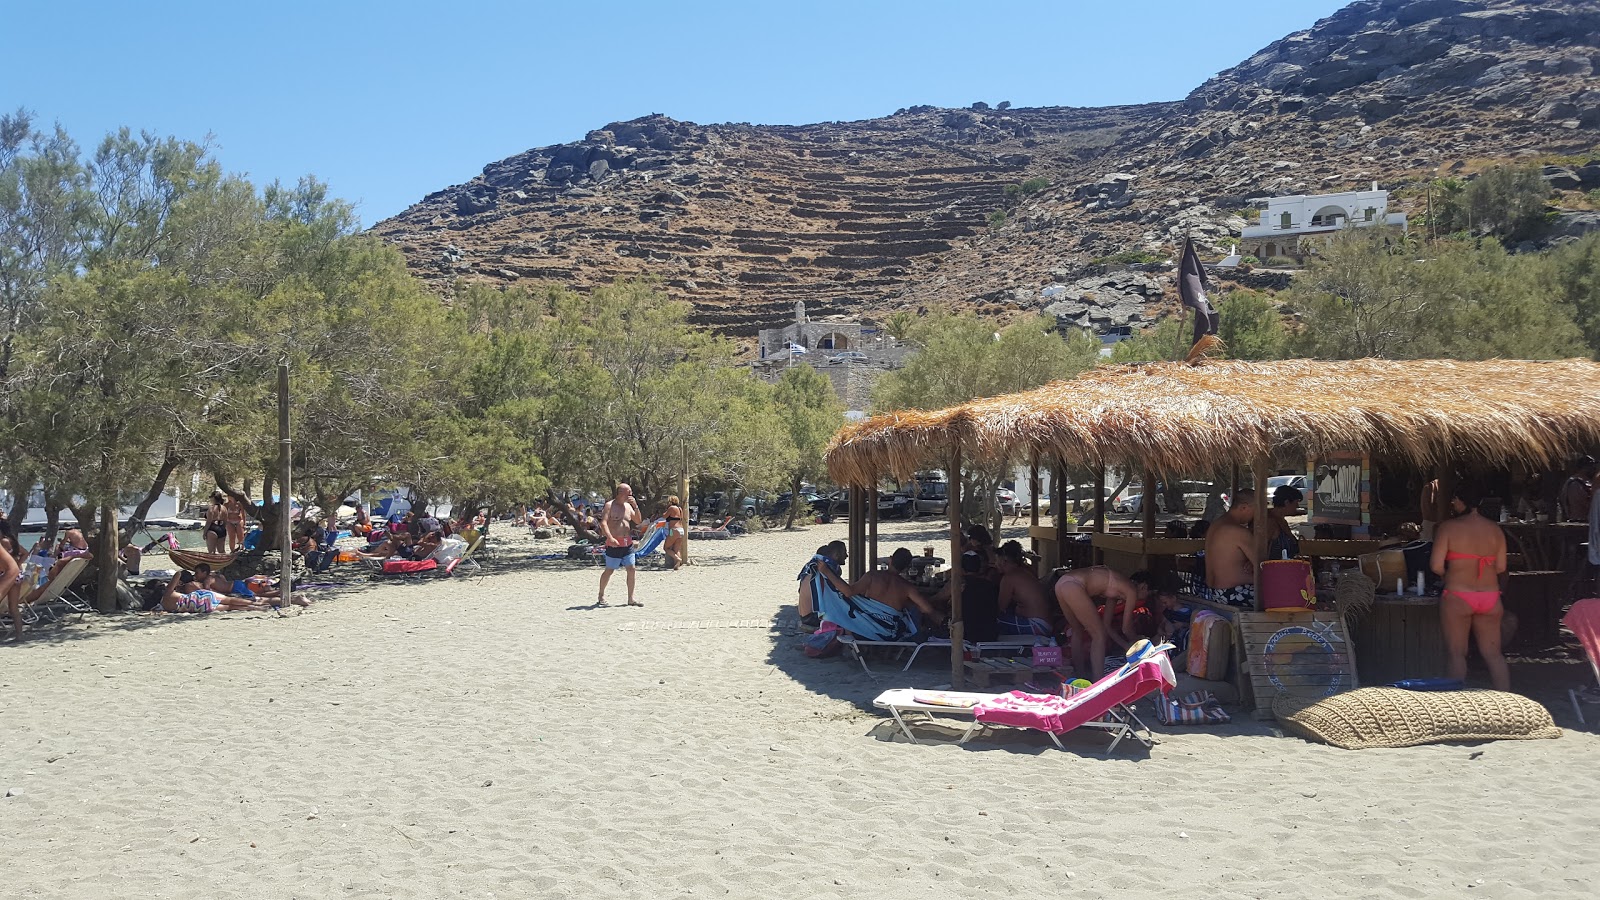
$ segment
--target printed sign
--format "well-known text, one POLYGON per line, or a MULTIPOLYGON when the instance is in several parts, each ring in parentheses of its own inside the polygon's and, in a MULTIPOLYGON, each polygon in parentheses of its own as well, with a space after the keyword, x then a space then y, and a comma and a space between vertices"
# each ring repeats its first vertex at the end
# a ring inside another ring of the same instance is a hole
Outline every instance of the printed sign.
POLYGON ((1313 470, 1315 490, 1311 499, 1311 517, 1312 521, 1360 525, 1365 522, 1364 514, 1369 510, 1369 477, 1366 456, 1356 453, 1336 453, 1320 458, 1313 470))

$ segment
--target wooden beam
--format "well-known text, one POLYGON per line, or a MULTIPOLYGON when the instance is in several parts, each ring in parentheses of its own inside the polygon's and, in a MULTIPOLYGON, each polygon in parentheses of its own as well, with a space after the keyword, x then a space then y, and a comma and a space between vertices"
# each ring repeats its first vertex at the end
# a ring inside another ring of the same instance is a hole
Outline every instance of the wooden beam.
POLYGON ((1255 604, 1258 611, 1263 608, 1261 567, 1259 563, 1266 561, 1271 535, 1267 512, 1269 505, 1267 494, 1268 479, 1272 463, 1270 455, 1262 454, 1257 457, 1253 465, 1254 487, 1255 491, 1253 529, 1254 545, 1258 562, 1255 575, 1255 604))
POLYGON ((279 615, 298 615, 301 609, 292 602, 292 524, 290 515, 291 495, 291 462, 290 407, 289 400, 290 382, 288 361, 279 363, 277 377, 279 425, 279 510, 280 582, 279 615))
POLYGON ((1030 467, 1030 527, 1035 527, 1039 525, 1040 489, 1040 468, 1038 455, 1036 451, 1032 456, 1030 467))
POLYGON ((849 556, 847 572, 849 580, 854 581, 861 576, 861 562, 859 556, 859 536, 863 521, 863 506, 862 499, 864 492, 860 487, 852 485, 849 490, 847 543, 849 556))
POLYGON ((950 586, 951 610, 948 625, 951 644, 951 678, 952 690, 961 690, 964 684, 964 626, 962 610, 963 574, 961 563, 962 546, 961 525, 961 450, 958 442, 952 453, 951 465, 948 480, 948 515, 951 550, 949 558, 951 562, 950 586))
POLYGON ((868 489, 869 497, 867 519, 869 532, 867 543, 868 548, 864 565, 866 571, 876 571, 876 565, 878 557, 878 541, 879 507, 876 496, 878 479, 875 475, 872 480, 872 486, 868 489))
MULTIPOLYGON (((1095 468, 1094 514, 1095 518, 1094 532, 1098 534, 1105 534, 1108 529, 1105 490, 1107 475, 1107 467, 1102 464, 1095 468)), ((1097 546, 1093 549, 1092 558, 1095 564, 1101 566, 1104 562, 1104 550, 1097 546)))

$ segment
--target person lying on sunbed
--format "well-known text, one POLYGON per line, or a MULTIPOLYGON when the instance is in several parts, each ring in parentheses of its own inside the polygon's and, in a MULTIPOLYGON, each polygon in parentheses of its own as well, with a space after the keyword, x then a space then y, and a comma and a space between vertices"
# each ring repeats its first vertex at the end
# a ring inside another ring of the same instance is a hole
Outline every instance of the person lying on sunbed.
POLYGON ((1031 564, 1025 557, 1019 542, 1014 540, 1005 542, 997 551, 997 562, 1001 575, 999 591, 999 613, 996 620, 998 634, 1026 634, 1045 636, 1053 633, 1054 629, 1048 597, 1031 564))
POLYGON ((170 581, 162 599, 162 609, 167 612, 207 613, 218 610, 259 610, 267 608, 266 604, 251 600, 220 595, 211 588, 213 574, 209 565, 202 563, 193 570, 179 570, 170 581))

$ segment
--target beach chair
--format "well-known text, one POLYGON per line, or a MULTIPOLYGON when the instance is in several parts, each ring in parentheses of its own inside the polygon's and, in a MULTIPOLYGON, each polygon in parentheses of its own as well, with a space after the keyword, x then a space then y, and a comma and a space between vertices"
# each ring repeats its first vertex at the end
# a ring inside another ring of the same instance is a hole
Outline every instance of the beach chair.
MULTIPOLYGON (((870 667, 862 650, 876 648, 896 651, 906 659, 900 671, 908 671, 922 650, 930 647, 948 650, 952 642, 945 638, 931 638, 923 642, 909 641, 875 641, 859 639, 847 632, 840 632, 838 640, 869 676, 878 677, 870 667)), ((988 651, 1010 656, 1021 656, 1036 646, 1053 644, 1053 639, 1047 636, 1021 635, 1001 636, 994 641, 966 642, 963 648, 979 657, 988 651)))
POLYGON ((930 722, 938 715, 971 718, 957 743, 962 746, 992 724, 1043 731, 1059 749, 1065 749, 1058 735, 1083 727, 1109 732, 1111 741, 1106 753, 1112 753, 1124 738, 1131 738, 1149 749, 1157 740, 1131 707, 1136 701, 1153 692, 1169 690, 1177 681, 1167 656, 1173 645, 1147 646, 1129 656, 1129 662, 1083 690, 1068 697, 1016 693, 998 694, 900 689, 882 692, 874 701, 874 705, 889 712, 901 730, 913 743, 921 743, 911 729, 906 716, 919 712, 930 722))
POLYGON ((77 557, 67 561, 57 575, 46 584, 42 593, 31 603, 21 604, 18 614, 26 625, 37 625, 47 620, 56 621, 63 617, 54 607, 58 605, 65 606, 71 612, 77 613, 80 618, 93 607, 74 594, 72 599, 67 599, 71 587, 90 561, 88 557, 77 557))
POLYGON ((1563 619, 1563 623, 1579 640, 1591 665, 1591 672, 1595 676, 1594 683, 1569 690, 1569 696, 1580 724, 1587 724, 1583 709, 1585 705, 1600 704, 1600 598, 1589 598, 1576 601, 1563 619))
POLYGON ((484 534, 478 533, 461 555, 450 560, 442 571, 444 575, 454 575, 457 570, 464 567, 482 573, 482 567, 475 557, 484 544, 486 539, 484 534))

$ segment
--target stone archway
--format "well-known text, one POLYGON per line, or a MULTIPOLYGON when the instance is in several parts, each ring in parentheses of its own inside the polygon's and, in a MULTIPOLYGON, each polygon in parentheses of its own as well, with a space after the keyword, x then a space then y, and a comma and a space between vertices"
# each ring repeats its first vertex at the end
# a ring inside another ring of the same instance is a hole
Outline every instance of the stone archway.
POLYGON ((850 340, 847 334, 835 331, 820 335, 816 340, 814 349, 832 351, 850 350, 850 340))
POLYGON ((1264 261, 1277 255, 1277 249, 1275 243, 1268 243, 1264 246, 1262 260, 1264 261))

